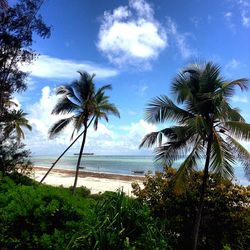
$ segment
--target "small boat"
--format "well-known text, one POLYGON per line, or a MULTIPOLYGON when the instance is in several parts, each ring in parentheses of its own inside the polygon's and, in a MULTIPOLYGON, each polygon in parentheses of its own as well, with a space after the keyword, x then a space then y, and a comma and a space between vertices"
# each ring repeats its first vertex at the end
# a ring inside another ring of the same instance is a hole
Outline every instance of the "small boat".
POLYGON ((142 170, 133 170, 132 172, 135 174, 144 174, 144 171, 142 170))

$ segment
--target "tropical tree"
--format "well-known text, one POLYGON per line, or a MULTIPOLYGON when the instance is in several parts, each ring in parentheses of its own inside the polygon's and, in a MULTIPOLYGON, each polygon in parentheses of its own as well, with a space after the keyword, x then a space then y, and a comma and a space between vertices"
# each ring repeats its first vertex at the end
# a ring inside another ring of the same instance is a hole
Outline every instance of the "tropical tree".
POLYGON ((28 119, 26 118, 27 114, 23 110, 19 109, 21 110, 12 110, 10 114, 9 112, 10 119, 8 120, 10 120, 7 124, 4 129, 4 133, 6 138, 10 136, 11 133, 15 132, 17 141, 20 142, 20 139, 24 139, 25 137, 24 132, 22 128, 25 128, 31 131, 32 129, 31 125, 29 123, 28 119))
POLYGON ((244 167, 246 175, 250 178, 250 153, 242 146, 238 140, 250 140, 250 124, 246 123, 244 119, 241 115, 239 109, 230 107, 229 100, 234 95, 237 85, 242 90, 247 90, 249 82, 248 79, 243 78, 238 80, 228 81, 221 77, 220 72, 220 67, 210 62, 203 65, 192 65, 181 71, 173 81, 171 89, 176 101, 180 106, 177 105, 165 95, 157 97, 150 102, 146 110, 146 120, 152 123, 163 123, 167 121, 175 121, 177 125, 168 127, 156 132, 151 133, 145 136, 140 146, 150 147, 156 144, 155 154, 156 160, 164 160, 167 165, 172 165, 175 160, 183 159, 184 154, 186 157, 180 166, 175 177, 177 190, 184 187, 186 177, 205 159, 204 172, 200 193, 200 198, 197 210, 196 219, 194 223, 194 228, 192 244, 192 250, 197 248, 198 237, 205 194, 210 171, 218 174, 223 178, 232 179, 234 173, 233 166, 236 162, 240 162, 244 167))
POLYGON ((82 155, 85 144, 87 133, 89 126, 93 123, 95 131, 98 127, 98 123, 100 119, 104 119, 108 122, 109 121, 108 116, 110 114, 120 117, 119 112, 114 104, 109 102, 109 96, 105 95, 105 91, 113 89, 111 85, 105 85, 100 88, 96 90, 95 84, 93 80, 95 75, 91 75, 84 71, 82 72, 78 72, 80 75, 80 79, 72 82, 71 84, 58 87, 56 91, 56 95, 61 95, 61 97, 56 105, 52 111, 52 114, 67 114, 71 115, 65 118, 61 119, 52 126, 49 131, 50 138, 52 138, 64 129, 68 124, 73 123, 74 128, 71 139, 73 137, 75 132, 79 132, 83 127, 84 131, 81 146, 77 163, 76 168, 76 172, 74 184, 73 189, 73 193, 75 193, 81 160, 82 155))

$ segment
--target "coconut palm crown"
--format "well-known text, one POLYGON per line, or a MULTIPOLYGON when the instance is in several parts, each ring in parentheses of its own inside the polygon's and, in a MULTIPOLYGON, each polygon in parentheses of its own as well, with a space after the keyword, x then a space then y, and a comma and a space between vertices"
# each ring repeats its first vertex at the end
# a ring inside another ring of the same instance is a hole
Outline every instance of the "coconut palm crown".
POLYGON ((20 109, 21 110, 13 110, 7 115, 10 117, 8 122, 4 129, 4 134, 6 139, 10 134, 11 134, 14 132, 16 133, 16 137, 18 142, 20 142, 20 140, 25 138, 23 128, 25 128, 31 131, 32 129, 31 125, 29 123, 28 119, 26 118, 27 114, 24 111, 20 109))
POLYGON ((74 128, 72 134, 72 139, 75 132, 77 133, 83 128, 84 130, 82 144, 80 149, 79 156, 76 169, 76 176, 73 191, 74 193, 76 187, 78 174, 81 158, 83 151, 87 134, 87 130, 93 121, 95 131, 98 127, 98 123, 100 119, 105 119, 108 123, 108 115, 112 114, 120 118, 119 112, 115 106, 115 105, 109 102, 109 96, 105 95, 105 91, 113 89, 111 85, 105 85, 97 90, 93 81, 95 74, 91 75, 84 71, 82 72, 78 72, 80 75, 80 79, 74 81, 70 84, 58 87, 56 91, 56 95, 61 95, 57 103, 52 111, 52 114, 65 114, 69 115, 68 117, 61 119, 57 122, 50 128, 49 133, 50 138, 52 138, 62 131, 68 124, 72 123, 74 128))
MULTIPOLYGON (((167 165, 172 165, 173 162, 186 156, 179 168, 177 172, 176 179, 177 187, 184 186, 186 176, 197 167, 201 159, 205 159, 204 174, 199 207, 198 218, 200 216, 203 204, 204 193, 206 189, 206 185, 209 174, 209 170, 217 173, 224 178, 232 178, 234 173, 233 169, 233 165, 239 162, 244 166, 246 176, 250 179, 250 153, 242 146, 238 140, 250 141, 250 124, 246 123, 244 119, 241 115, 239 109, 231 107, 229 103, 230 98, 234 95, 236 86, 243 90, 247 90, 249 82, 246 78, 231 81, 227 81, 220 76, 220 67, 210 62, 203 65, 194 64, 181 71, 173 81, 171 89, 177 104, 176 104, 165 95, 157 97, 150 102, 146 110, 146 120, 152 123, 163 123, 167 121, 176 122, 176 125, 146 135, 142 141, 140 147, 150 147, 156 145, 155 154, 157 160, 163 159, 167 165)), ((200 217, 196 220, 196 244, 199 229, 200 217)), ((196 249, 196 245, 191 249, 196 249)))
POLYGON ((176 99, 177 103, 183 105, 179 107, 165 95, 153 99, 146 110, 146 120, 152 123, 163 123, 167 121, 175 121, 177 125, 154 132, 145 136, 140 146, 150 147, 154 145, 160 145, 156 149, 156 159, 164 159, 169 166, 176 160, 183 158, 183 155, 188 155, 179 170, 179 175, 182 176, 192 170, 197 166, 197 161, 207 155, 207 147, 209 142, 211 143, 210 162, 210 170, 220 174, 226 178, 233 178, 233 166, 236 162, 240 161, 244 167, 246 175, 250 178, 250 153, 236 140, 250 140, 250 124, 247 124, 237 108, 232 108, 228 101, 235 91, 235 87, 238 86, 243 90, 247 90, 249 82, 246 78, 231 81, 227 81, 220 77, 220 67, 209 62, 205 65, 192 65, 185 69, 176 77, 172 83, 172 92, 176 99), (168 140, 162 143, 164 137, 168 140))

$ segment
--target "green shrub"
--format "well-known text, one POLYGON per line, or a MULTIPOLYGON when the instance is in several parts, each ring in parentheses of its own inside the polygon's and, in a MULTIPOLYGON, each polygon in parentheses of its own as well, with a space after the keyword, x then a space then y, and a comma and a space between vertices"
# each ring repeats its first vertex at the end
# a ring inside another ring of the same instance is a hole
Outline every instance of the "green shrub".
MULTIPOLYGON (((75 194, 81 197, 86 197, 90 196, 91 192, 90 189, 86 188, 88 187, 82 186, 81 187, 77 187, 76 190, 75 194)), ((71 190, 71 193, 73 189, 72 185, 69 189, 71 190)))
POLYGON ((169 249, 167 242, 164 238, 155 220, 150 216, 148 207, 142 205, 137 201, 124 195, 120 190, 118 193, 108 192, 104 193, 100 198, 97 203, 94 210, 94 215, 90 224, 85 227, 81 232, 73 237, 68 247, 70 249, 87 249, 85 250, 99 249, 169 249))
MULTIPOLYGON (((250 186, 246 187, 235 185, 228 181, 217 178, 215 175, 210 175, 208 186, 208 190, 206 194, 199 237, 199 249, 215 249, 221 250, 223 245, 230 244, 232 249, 247 249, 250 244, 250 186)), ((195 216, 199 198, 199 193, 202 180, 202 173, 198 172, 193 172, 189 177, 187 181, 185 192, 180 192, 174 184, 173 178, 176 170, 169 168, 163 173, 158 173, 154 176, 150 175, 147 176, 144 183, 144 189, 141 189, 138 184, 134 184, 134 193, 143 204, 148 204, 151 210, 152 215, 157 217, 164 221, 165 229, 165 235, 170 238, 174 249, 188 249, 191 241, 195 216)))
POLYGON ((0 193, 0 249, 64 249, 73 235, 81 229, 85 222, 93 202, 91 199, 84 199, 80 200, 79 197, 71 195, 70 190, 45 186, 27 186, 13 185, 13 181, 8 178, 0 187, 4 186, 5 191, 0 193))
POLYGON ((151 216, 149 208, 136 200, 128 197, 121 192, 116 193, 110 192, 106 192, 101 195, 97 195, 93 199, 86 188, 82 187, 78 188, 76 193, 73 197, 70 189, 61 187, 54 187, 36 184, 32 186, 21 185, 20 183, 32 184, 26 178, 10 176, 0 177, 0 249, 66 249, 108 249, 169 249, 167 239, 162 233, 162 224, 156 219, 151 216))

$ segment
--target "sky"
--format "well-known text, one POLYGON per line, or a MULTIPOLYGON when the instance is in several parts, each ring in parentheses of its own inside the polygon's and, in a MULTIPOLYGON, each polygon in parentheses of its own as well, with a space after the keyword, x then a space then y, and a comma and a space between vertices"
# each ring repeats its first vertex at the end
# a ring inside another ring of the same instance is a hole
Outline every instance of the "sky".
MULTIPOLYGON (((157 125, 147 123, 144 119, 144 111, 147 104, 155 97, 165 94, 171 98, 170 86, 173 79, 180 70, 189 64, 196 62, 213 61, 221 66, 223 76, 230 80, 245 77, 250 79, 250 0, 191 0, 187 1, 181 0, 172 1, 168 0, 133 0, 126 1, 116 0, 45 0, 40 12, 46 24, 52 27, 51 38, 44 40, 36 36, 32 48, 39 53, 39 57, 31 66, 24 66, 24 70, 29 71, 28 91, 15 95, 15 99, 24 111, 28 113, 28 118, 33 128, 32 132, 26 131, 26 137, 24 142, 34 155, 54 155, 60 153, 69 144, 72 131, 70 126, 59 136, 52 140, 48 140, 48 130, 61 116, 52 116, 51 111, 59 98, 55 94, 55 88, 63 84, 69 83, 79 77, 78 70, 85 70, 90 73, 96 73, 95 82, 98 88, 106 83, 112 84, 113 90, 108 92, 111 102, 115 104, 120 112, 122 118, 110 117, 109 124, 102 120, 96 132, 91 128, 88 133, 85 152, 92 152, 96 154, 150 154, 152 150, 140 149, 138 147, 142 139, 147 133, 157 130, 157 125)), ((244 117, 250 122, 249 104, 250 100, 250 92, 243 93, 237 90, 231 101, 232 106, 240 108, 244 117)), ((80 141, 72 149, 70 153, 78 153, 80 141)), ((243 143, 247 147, 250 151, 250 143, 243 143)))

